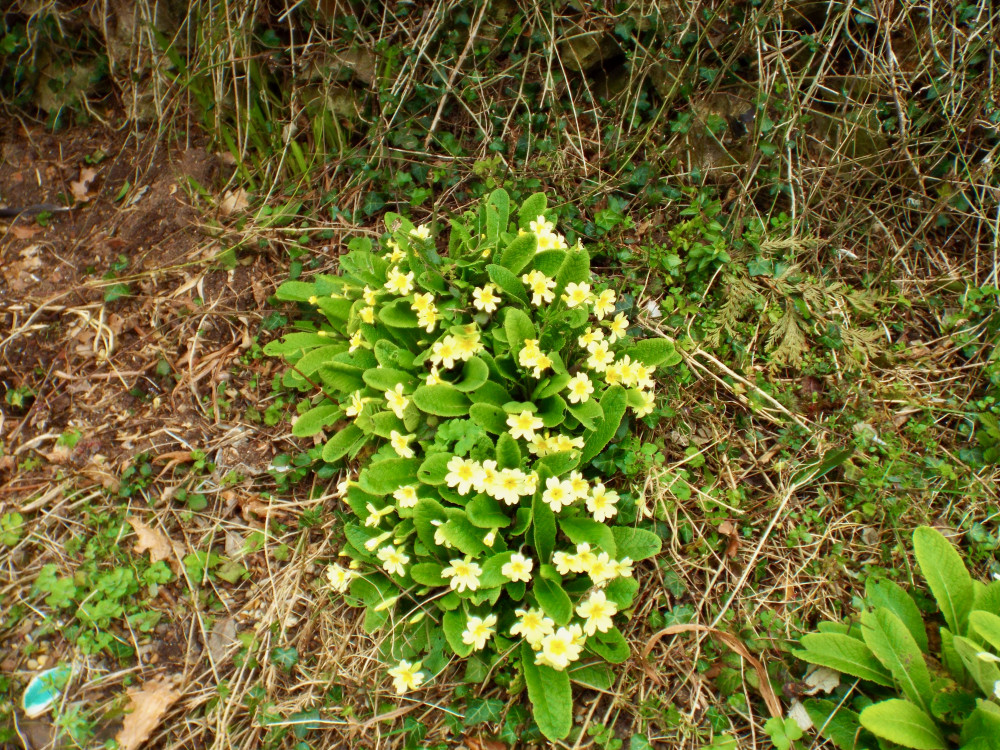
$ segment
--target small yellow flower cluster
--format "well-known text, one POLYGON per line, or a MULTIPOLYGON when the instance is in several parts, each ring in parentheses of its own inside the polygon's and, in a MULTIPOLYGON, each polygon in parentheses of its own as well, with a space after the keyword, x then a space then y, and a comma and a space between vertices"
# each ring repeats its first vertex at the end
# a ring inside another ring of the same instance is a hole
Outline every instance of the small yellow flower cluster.
POLYGON ((417 313, 418 319, 418 325, 429 333, 433 332, 439 317, 438 311, 432 293, 418 293, 414 295, 414 300, 411 304, 411 308, 417 313))
POLYGON ((412 663, 406 660, 401 660, 399 665, 388 670, 389 676, 393 678, 394 690, 401 695, 411 690, 419 688, 423 683, 425 679, 421 669, 422 663, 419 661, 412 663))
POLYGON ((553 363, 552 359, 540 350, 538 340, 534 339, 525 339, 523 347, 519 352, 518 357, 519 364, 523 367, 532 371, 532 375, 537 379, 541 378, 544 371, 550 369, 553 363))
POLYGON ((554 249, 567 249, 568 246, 563 236, 555 232, 555 228, 554 224, 548 221, 543 215, 539 215, 536 219, 529 222, 530 231, 536 235, 538 252, 554 249))
POLYGON ((537 270, 534 270, 521 276, 521 280, 529 289, 532 293, 532 304, 537 307, 542 305, 551 303, 555 299, 554 291, 556 284, 555 280, 547 276, 543 273, 537 270))
POLYGON ((492 284, 488 283, 482 287, 473 289, 473 304, 476 309, 488 313, 493 313, 497 308, 502 299, 497 293, 497 288, 492 284))
MULTIPOLYGON (((435 367, 442 366, 446 369, 452 369, 457 361, 467 361, 485 348, 480 339, 480 333, 473 323, 463 328, 462 333, 458 335, 449 334, 432 345, 429 359, 435 367)), ((437 378, 437 372, 432 372, 437 378)))
POLYGON ((497 469, 496 461, 490 460, 479 462, 454 455, 447 464, 446 485, 456 489, 463 496, 471 492, 484 493, 508 505, 516 505, 522 497, 533 496, 537 488, 538 476, 536 472, 525 473, 519 469, 497 469))
POLYGON ((411 293, 414 287, 413 281, 415 274, 411 271, 405 274, 401 272, 398 267, 394 267, 389 270, 385 287, 390 292, 401 296, 405 296, 411 293))
POLYGON ((543 434, 537 432, 527 446, 529 452, 540 458, 551 454, 574 450, 580 450, 584 448, 584 442, 582 437, 573 437, 560 433, 554 435, 547 431, 543 434))
POLYGON ((632 577, 632 561, 627 557, 620 560, 614 560, 605 552, 594 553, 588 543, 582 543, 577 545, 575 553, 556 551, 553 555, 552 561, 560 575, 566 575, 572 573, 589 575, 595 586, 602 587, 612 580, 618 577, 632 577))

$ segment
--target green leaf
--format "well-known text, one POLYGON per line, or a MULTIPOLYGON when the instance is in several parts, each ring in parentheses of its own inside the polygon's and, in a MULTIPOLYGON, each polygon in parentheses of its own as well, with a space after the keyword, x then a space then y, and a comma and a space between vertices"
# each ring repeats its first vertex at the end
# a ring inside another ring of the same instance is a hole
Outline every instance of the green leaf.
POLYGON ((537 576, 533 580, 533 593, 539 605, 547 615, 560 625, 568 624, 572 616, 572 604, 570 599, 559 583, 537 576))
POLYGON ((919 567, 927 582, 950 629, 958 636, 967 633, 968 619, 974 597, 972 580, 959 554, 941 533, 930 527, 920 527, 913 534, 914 551, 919 567))
POLYGON ((477 389, 487 382, 489 375, 489 370, 486 363, 480 357, 472 357, 464 363, 461 380, 453 384, 454 389, 464 392, 469 392, 477 389))
POLYGON ((443 506, 434 499, 426 498, 420 498, 413 510, 413 521, 420 541, 428 548, 436 552, 441 549, 434 540, 436 529, 436 522, 444 522, 449 518, 443 506))
MULTIPOLYGON (((609 690, 614 683, 615 679, 614 673, 609 665, 597 663, 595 664, 575 664, 569 671, 570 680, 584 686, 604 691, 609 690)), ((635 750, 634 738, 630 750, 635 750)))
POLYGON ((496 460, 498 469, 520 469, 522 458, 518 443, 509 432, 503 432, 499 437, 496 444, 496 460))
POLYGON ((915 750, 947 750, 948 746, 942 734, 931 717, 909 701, 897 699, 891 699, 871 705, 862 711, 859 718, 861 725, 877 736, 915 750))
POLYGON ((467 657, 472 653, 473 647, 471 644, 465 644, 462 639, 462 634, 467 626, 467 617, 463 609, 455 609, 445 613, 442 618, 442 624, 446 639, 454 652, 460 657, 467 657))
POLYGON ((481 554, 487 549, 483 542, 484 532, 472 523, 465 512, 460 510, 448 509, 448 521, 439 527, 442 535, 447 541, 464 554, 475 557, 481 554))
POLYGON ((311 297, 316 295, 315 285, 311 283, 291 280, 286 281, 279 285, 275 291, 275 296, 278 300, 285 301, 307 302, 311 297))
POLYGON ((500 257, 499 264, 514 274, 519 274, 524 268, 528 266, 536 254, 537 250, 537 239, 535 235, 529 232, 515 237, 505 249, 500 257))
POLYGON ((541 487, 544 483, 544 474, 540 474, 539 489, 533 497, 532 506, 532 521, 534 541, 534 546, 541 562, 547 562, 551 557, 554 547, 556 535, 556 523, 554 513, 547 503, 542 500, 542 492, 541 487))
POLYGON ((981 611, 972 611, 970 615, 970 624, 975 633, 991 646, 996 652, 1000 653, 1000 617, 991 612, 981 611))
POLYGON ((545 427, 551 429, 562 423, 566 408, 566 402, 560 395, 554 395, 544 399, 537 400, 537 416, 542 419, 545 427))
POLYGON ((555 277, 565 261, 567 256, 566 251, 554 249, 540 252, 536 256, 534 260, 534 269, 551 278, 555 277))
POLYGON ((417 388, 412 395, 414 404, 424 413, 438 416, 453 417, 464 416, 470 413, 470 401, 466 395, 452 386, 444 384, 424 385, 417 388))
POLYGON ((630 527, 614 527, 612 530, 619 560, 627 556, 637 562, 659 554, 662 544, 660 537, 648 530, 630 527))
POLYGON ((828 667, 837 671, 887 687, 892 687, 893 683, 891 675, 876 658, 869 647, 865 643, 846 635, 831 633, 809 633, 800 640, 803 649, 792 652, 797 656, 807 662, 828 667))
POLYGON ((351 424, 338 432, 325 443, 321 456, 323 461, 331 464, 346 454, 358 440, 365 438, 364 434, 360 428, 353 424, 351 424))
POLYGON ((600 404, 592 398, 585 402, 576 404, 569 404, 568 408, 570 412, 581 424, 586 429, 591 431, 596 430, 604 416, 600 404))
POLYGON ((341 407, 331 404, 322 404, 307 411, 298 418, 292 428, 293 435, 297 437, 311 436, 319 433, 326 427, 336 422, 342 415, 341 407))
POLYGON ((599 454, 613 437, 617 431, 625 412, 627 401, 625 389, 618 385, 614 385, 607 388, 600 401, 600 405, 603 411, 604 417, 600 422, 597 430, 585 436, 586 444, 581 456, 581 463, 586 464, 599 454))
POLYGON ((822 477, 843 463, 854 454, 853 448, 841 450, 831 449, 822 456, 819 461, 808 464, 795 474, 792 478, 792 484, 800 487, 815 481, 822 477))
POLYGON ((470 523, 481 529, 502 528, 510 525, 510 518, 503 511, 498 501, 491 497, 484 495, 478 495, 467 504, 466 509, 470 523))
POLYGON ((573 723, 572 709, 573 705, 570 678, 568 672, 555 670, 548 666, 535 664, 535 656, 528 643, 523 641, 521 651, 522 665, 533 717, 543 735, 553 741, 559 741, 568 736, 573 723))
POLYGON ((359 484, 364 491, 380 496, 388 495, 400 487, 417 482, 417 473, 422 461, 417 458, 397 458, 383 460, 368 465, 359 475, 359 484))
POLYGON ((547 397, 558 393, 563 390, 572 377, 567 373, 559 373, 540 383, 534 394, 534 398, 538 399, 547 397))
POLYGON ((673 342, 667 339, 658 337, 639 340, 625 349, 624 354, 628 354, 633 360, 637 360, 648 366, 672 366, 680 363, 682 359, 673 342))
POLYGON ((520 309, 508 307, 505 314, 504 327, 508 343, 513 353, 519 352, 525 340, 537 338, 535 327, 528 315, 520 309))
POLYGON ((873 611, 866 611, 861 614, 862 632, 865 642, 879 661, 887 667, 907 698, 925 711, 929 712, 932 695, 930 674, 921 652, 915 640, 901 620, 892 611, 881 609, 873 611))
POLYGON ((897 583, 885 579, 879 580, 870 577, 866 584, 867 603, 873 608, 881 608, 893 612, 907 628, 922 652, 927 653, 928 649, 928 644, 926 631, 921 614, 912 598, 897 583))
POLYGON ((557 298, 561 295, 567 284, 585 282, 590 280, 590 259, 587 251, 581 248, 577 248, 569 251, 555 278, 556 284, 554 291, 557 298))
POLYGON ((976 684, 985 695, 992 696, 996 684, 1000 679, 1000 668, 996 663, 980 658, 979 655, 982 651, 979 645, 967 638, 960 636, 953 636, 952 647, 960 658, 963 665, 976 684))
POLYGON ((499 435, 508 433, 508 426, 506 422, 507 414, 501 407, 486 403, 473 403, 468 411, 469 415, 473 422, 488 432, 499 435))
POLYGON ((450 453, 435 453, 430 455, 424 460, 419 469, 417 475, 420 483, 437 486, 445 484, 445 478, 448 472, 447 464, 454 456, 450 453))
POLYGON ((622 663, 628 659, 631 653, 629 645, 617 627, 613 627, 606 633, 597 633, 594 637, 587 639, 587 647, 608 662, 614 664, 622 663))
POLYGON ((495 241, 501 232, 506 232, 510 215, 510 205, 508 193, 504 189, 500 188, 493 191, 490 195, 485 206, 487 233, 487 238, 491 241, 495 241))
POLYGON ((391 432, 396 431, 404 434, 407 432, 405 428, 404 422, 397 417, 394 412, 378 412, 371 415, 371 430, 374 434, 387 439, 391 437, 391 432))
MULTIPOLYGON (((273 340, 267 343, 263 348, 264 353, 269 356, 281 356, 291 360, 294 355, 300 354, 306 350, 329 345, 330 339, 317 333, 305 332, 297 332, 284 335, 280 340, 273 340)), ((347 345, 341 343, 337 348, 341 351, 347 351, 347 345)))
POLYGON ((486 266, 487 273, 492 282, 505 294, 510 298, 522 303, 525 307, 529 305, 529 298, 526 290, 523 284, 517 276, 509 270, 499 265, 491 264, 486 266))
POLYGON ((370 387, 382 393, 389 390, 393 390, 397 384, 401 383, 408 388, 416 383, 416 378, 411 374, 404 371, 381 366, 376 368, 371 368, 364 371, 363 376, 364 382, 370 387))
POLYGON ((559 521, 560 529, 571 542, 575 544, 588 543, 599 548, 613 558, 616 556, 616 544, 612 529, 605 524, 586 517, 564 518, 559 521))
POLYGON ((856 744, 856 739, 861 728, 859 718, 856 712, 825 699, 808 699, 803 703, 820 736, 830 741, 841 750, 860 750, 861 746, 856 744))
POLYGON ((530 226, 530 222, 536 220, 540 215, 544 215, 547 207, 547 200, 544 193, 539 192, 531 195, 522 203, 518 213, 518 223, 519 229, 528 230, 530 226))
POLYGON ((419 325, 417 313, 412 309, 410 301, 405 298, 400 298, 380 308, 378 312, 378 318, 386 325, 395 328, 401 328, 406 329, 413 328, 417 328, 419 325))
POLYGON ((633 577, 618 577, 611 581, 605 588, 605 592, 608 600, 614 602, 620 611, 624 610, 630 607, 635 596, 639 588, 639 582, 633 577))
POLYGON ((580 462, 579 452, 575 451, 561 451, 561 452, 549 454, 537 460, 534 465, 535 470, 540 471, 543 469, 547 470, 552 476, 562 476, 576 468, 580 462))
POLYGON ((469 394, 473 403, 483 403, 500 407, 511 400, 510 393, 502 386, 492 380, 488 380, 479 388, 469 394))
POLYGON ((444 586, 448 583, 442 575, 443 565, 431 562, 422 562, 414 565, 409 569, 410 576, 416 583, 428 586, 444 586))
POLYGON ((480 586, 484 589, 496 588, 509 583, 509 579, 501 573, 502 567, 509 562, 515 552, 512 550, 499 553, 490 557, 483 563, 482 567, 483 571, 480 577, 480 586))

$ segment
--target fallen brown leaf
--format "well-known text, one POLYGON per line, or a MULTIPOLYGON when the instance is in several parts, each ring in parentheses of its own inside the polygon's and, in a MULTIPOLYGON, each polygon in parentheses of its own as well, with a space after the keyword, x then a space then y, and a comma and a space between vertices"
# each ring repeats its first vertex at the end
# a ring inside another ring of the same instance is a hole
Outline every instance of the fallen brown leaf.
POLYGON ((115 735, 121 750, 136 750, 149 738, 171 706, 179 699, 180 694, 165 682, 158 680, 145 683, 140 690, 129 691, 129 695, 132 711, 125 716, 121 730, 115 735))
POLYGON ((719 533, 724 535, 728 538, 728 542, 726 552, 726 557, 733 558, 737 557, 739 546, 739 537, 737 527, 732 522, 727 520, 720 524, 718 529, 719 533))
POLYGON ((703 625, 695 624, 681 624, 667 627, 655 633, 647 642, 641 654, 643 666, 648 676, 655 681, 662 684, 662 678, 658 673, 651 669, 647 661, 648 655, 659 640, 665 636, 690 632, 704 632, 721 641, 751 664, 757 675, 759 684, 758 688, 765 703, 772 717, 783 718, 783 714, 780 702, 771 685, 769 676, 763 664, 753 656, 745 646, 736 637, 723 631, 703 625))
POLYGON ((11 235, 16 239, 30 239, 43 231, 41 227, 18 225, 14 225, 10 230, 11 235))
POLYGON ((241 188, 234 191, 226 191, 222 199, 219 204, 219 209, 223 215, 229 215, 246 210, 249 205, 246 189, 241 188))
POLYGON ((167 538, 163 533, 150 527, 138 518, 130 517, 127 520, 134 530, 137 536, 137 540, 134 546, 134 550, 138 555, 148 550, 151 562, 166 561, 177 573, 178 559, 183 557, 183 551, 177 543, 167 538))
POLYGON ((97 175, 97 170, 89 167, 82 167, 80 171, 78 180, 70 182, 70 189, 72 194, 76 201, 81 203, 89 201, 92 197, 89 193, 90 184, 93 182, 97 175))

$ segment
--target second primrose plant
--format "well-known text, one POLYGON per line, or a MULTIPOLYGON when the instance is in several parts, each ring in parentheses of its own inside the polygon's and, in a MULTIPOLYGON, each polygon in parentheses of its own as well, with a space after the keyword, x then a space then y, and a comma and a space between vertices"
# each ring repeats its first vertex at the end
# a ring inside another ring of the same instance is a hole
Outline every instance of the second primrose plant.
POLYGON ((525 684, 537 725, 549 739, 563 739, 572 729, 571 680, 594 685, 630 652, 619 627, 638 589, 632 564, 660 552, 660 540, 654 533, 617 522, 619 495, 591 469, 591 462, 616 435, 628 410, 641 417, 655 409, 654 368, 680 361, 669 340, 632 338, 614 291, 592 280, 589 255, 580 244, 570 248, 548 217, 544 193, 526 199, 513 218, 508 193, 498 189, 475 210, 451 222, 446 254, 439 253, 429 229, 388 213, 383 247, 376 249, 368 238, 354 238, 339 261, 340 274, 283 283, 276 297, 301 303, 315 313, 264 350, 289 362, 284 385, 314 394, 310 407, 294 423, 295 436, 329 435, 321 452, 324 462, 350 461, 360 472, 338 488, 356 520, 344 526, 346 567, 333 563, 327 571, 330 584, 352 604, 366 607, 364 625, 369 632, 384 629, 383 649, 395 689, 401 694, 425 686, 454 657, 477 660, 484 676, 506 661, 512 690, 525 684))

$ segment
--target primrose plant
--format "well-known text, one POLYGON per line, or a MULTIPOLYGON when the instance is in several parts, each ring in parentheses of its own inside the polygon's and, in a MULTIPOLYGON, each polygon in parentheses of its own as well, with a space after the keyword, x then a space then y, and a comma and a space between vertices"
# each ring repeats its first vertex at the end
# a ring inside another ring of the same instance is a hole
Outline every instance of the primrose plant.
POLYGON ((334 563, 327 571, 331 585, 353 604, 366 607, 365 628, 389 632, 383 646, 397 692, 419 689, 456 657, 467 660, 467 680, 503 673, 512 692, 526 685, 538 726, 549 738, 564 738, 572 728, 571 681, 610 685, 610 666, 628 658, 629 648, 618 626, 638 590, 632 563, 658 553, 661 540, 650 531, 615 524, 620 498, 606 478, 594 477, 590 463, 616 435, 626 414, 645 416, 655 410, 654 369, 680 361, 670 342, 656 338, 634 341, 614 291, 591 279, 589 256, 580 244, 570 248, 550 220, 544 194, 529 196, 513 220, 508 193, 498 189, 473 212, 451 221, 446 253, 441 253, 429 229, 388 213, 382 249, 366 238, 354 238, 340 261, 340 274, 281 284, 277 298, 302 303, 311 316, 265 350, 290 362, 283 384, 313 394, 292 428, 298 437, 329 433, 321 453, 325 462, 349 461, 358 468, 357 479, 342 482, 338 489, 356 520, 344 526, 346 567, 334 563))

